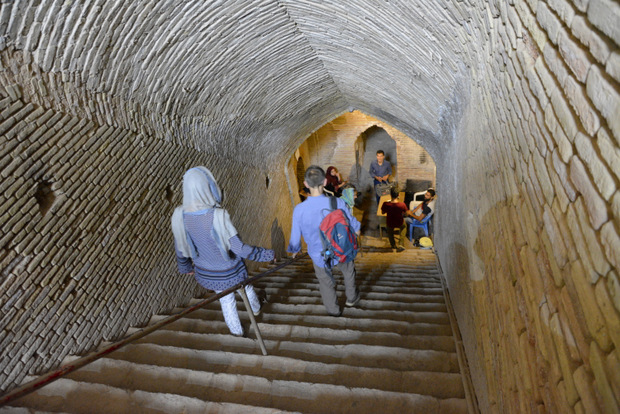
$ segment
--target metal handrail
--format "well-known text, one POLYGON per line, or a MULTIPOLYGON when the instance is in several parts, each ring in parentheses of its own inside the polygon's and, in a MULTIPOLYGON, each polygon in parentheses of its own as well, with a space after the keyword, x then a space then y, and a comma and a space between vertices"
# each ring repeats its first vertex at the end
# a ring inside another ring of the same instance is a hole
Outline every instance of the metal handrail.
POLYGON ((246 279, 232 287, 213 295, 178 313, 170 316, 152 325, 150 325, 136 332, 117 342, 111 344, 89 355, 77 359, 61 367, 54 371, 41 376, 1 396, 0 397, 0 408, 11 401, 30 393, 98 359, 122 347, 155 331, 212 302, 262 278, 267 275, 287 266, 300 259, 308 255, 304 253, 275 267, 250 278, 246 279))

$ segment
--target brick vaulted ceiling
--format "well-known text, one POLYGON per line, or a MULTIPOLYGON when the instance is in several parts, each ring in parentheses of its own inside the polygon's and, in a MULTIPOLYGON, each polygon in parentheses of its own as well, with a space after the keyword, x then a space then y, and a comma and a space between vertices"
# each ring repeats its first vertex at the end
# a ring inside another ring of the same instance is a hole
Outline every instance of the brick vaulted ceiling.
POLYGON ((465 3, 430 0, 385 0, 327 1, 270 0, 236 1, 145 0, 47 1, 20 0, 1 4, 0 23, 1 47, 24 52, 24 61, 37 71, 56 74, 86 93, 110 103, 92 108, 75 108, 71 111, 94 119, 96 111, 111 124, 128 115, 117 113, 129 109, 141 129, 172 139, 185 140, 195 147, 249 157, 248 162, 258 159, 276 159, 290 154, 308 134, 345 111, 357 109, 388 122, 421 141, 435 157, 443 139, 442 124, 464 78, 471 77, 471 61, 481 37, 485 35, 486 8, 477 16, 468 15, 478 10, 465 3), (243 155, 239 149, 252 143, 252 154, 243 155))

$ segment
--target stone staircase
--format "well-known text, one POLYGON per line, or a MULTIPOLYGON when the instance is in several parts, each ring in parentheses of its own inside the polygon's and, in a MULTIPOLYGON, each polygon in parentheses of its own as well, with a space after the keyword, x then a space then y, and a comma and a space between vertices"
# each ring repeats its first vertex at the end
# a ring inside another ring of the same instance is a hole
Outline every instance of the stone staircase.
MULTIPOLYGON (((256 285, 270 299, 257 319, 269 356, 262 355, 251 328, 249 338, 238 338, 229 334, 217 302, 209 305, 46 386, 13 402, 12 406, 0 408, 0 413, 64 412, 69 413, 272 413, 292 412, 315 413, 468 413, 468 406, 447 307, 434 255, 431 251, 407 250, 401 253, 370 252, 357 259, 357 278, 362 298, 357 308, 346 308, 340 318, 327 316, 320 299, 311 261, 303 259, 260 280, 256 285)), ((244 326, 249 327, 249 320, 240 299, 238 305, 244 326)), ((342 275, 336 270, 340 299, 344 302, 342 275)), ((168 316, 156 315, 152 323, 168 316)))

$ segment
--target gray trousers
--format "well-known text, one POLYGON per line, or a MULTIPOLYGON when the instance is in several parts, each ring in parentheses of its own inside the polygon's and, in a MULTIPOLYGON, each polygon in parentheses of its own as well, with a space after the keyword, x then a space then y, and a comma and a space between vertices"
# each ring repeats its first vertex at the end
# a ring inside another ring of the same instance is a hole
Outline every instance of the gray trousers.
MULTIPOLYGON (((331 269, 327 268, 322 268, 314 264, 315 274, 319 282, 319 288, 323 303, 329 314, 336 314, 340 313, 340 308, 337 301, 336 284, 331 269)), ((348 302, 353 302, 358 298, 359 292, 355 280, 356 273, 354 264, 354 260, 349 262, 336 264, 336 267, 343 273, 344 279, 346 298, 348 302)))

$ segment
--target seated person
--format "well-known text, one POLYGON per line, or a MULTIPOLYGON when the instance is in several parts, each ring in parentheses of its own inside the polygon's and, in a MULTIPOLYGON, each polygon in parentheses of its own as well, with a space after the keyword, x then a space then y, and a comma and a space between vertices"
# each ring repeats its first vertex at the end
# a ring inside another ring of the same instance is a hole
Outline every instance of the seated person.
POLYGON ((412 210, 407 211, 406 215, 410 217, 405 217, 405 222, 409 225, 415 221, 420 222, 429 214, 433 211, 430 205, 430 203, 434 201, 435 193, 434 189, 429 188, 424 195, 424 201, 419 205, 412 210))
POLYGON ((396 246, 394 235, 397 228, 400 235, 398 251, 404 251, 404 242, 406 235, 407 226, 404 224, 403 215, 410 211, 409 210, 403 201, 399 201, 398 192, 395 188, 392 188, 390 193, 391 199, 389 202, 384 202, 381 207, 382 213, 386 214, 386 226, 389 240, 392 249, 395 250, 396 246))
POLYGON ((342 181, 341 175, 338 171, 335 166, 329 166, 326 172, 326 177, 325 177, 327 181, 324 189, 334 194, 334 196, 339 197, 342 195, 342 188, 346 183, 346 181, 342 181))
POLYGON ((345 202, 351 211, 352 211, 355 204, 355 188, 351 186, 348 186, 342 190, 342 194, 340 198, 345 202))
POLYGON ((428 206, 434 213, 435 209, 435 205, 437 198, 437 196, 435 190, 431 188, 430 187, 427 191, 431 194, 431 199, 428 204, 428 206))

